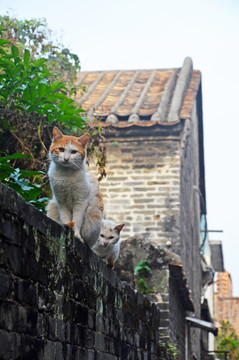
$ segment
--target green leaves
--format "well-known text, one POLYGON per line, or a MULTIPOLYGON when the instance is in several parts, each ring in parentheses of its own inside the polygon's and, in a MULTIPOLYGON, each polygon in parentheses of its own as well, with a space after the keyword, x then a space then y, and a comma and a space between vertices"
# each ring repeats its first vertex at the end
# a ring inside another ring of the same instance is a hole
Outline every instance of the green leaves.
POLYGON ((154 291, 154 289, 151 289, 146 282, 142 277, 143 275, 143 277, 147 277, 151 272, 152 271, 148 264, 148 260, 145 259, 145 260, 140 261, 135 268, 134 272, 135 276, 141 276, 141 278, 138 279, 138 285, 140 292, 144 293, 145 294, 150 293, 154 291))
POLYGON ((238 359, 239 357, 239 336, 237 335, 235 330, 230 322, 225 320, 226 321, 222 321, 219 333, 216 339, 216 347, 217 351, 222 351, 222 353, 219 353, 218 356, 219 359, 224 359, 224 356, 223 351, 230 351, 229 355, 231 360, 232 359, 238 359))
MULTIPOLYGON (((18 109, 24 112, 29 113, 33 112, 48 119, 50 124, 55 121, 59 121, 70 127, 85 128, 85 119, 80 115, 84 110, 79 108, 74 100, 66 95, 67 88, 63 82, 59 81, 50 81, 53 76, 46 67, 47 60, 43 58, 35 60, 31 60, 31 55, 29 50, 25 49, 22 59, 19 55, 20 53, 17 46, 12 45, 10 55, 2 51, 0 58, 0 68, 3 70, 0 72, 1 88, 1 93, 0 102, 4 102, 4 107, 8 109, 18 109)), ((7 40, 1 39, 0 48, 10 43, 7 40)))
POLYGON ((12 45, 11 50, 14 60, 16 61, 19 56, 19 49, 14 45, 12 45))
POLYGON ((4 39, 12 39, 13 43, 19 47, 21 57, 24 49, 28 49, 31 54, 31 58, 37 58, 41 56, 48 59, 47 64, 47 68, 54 74, 55 78, 60 79, 66 83, 70 90, 73 92, 75 91, 75 84, 76 76, 80 68, 80 61, 77 55, 71 53, 71 51, 58 42, 56 36, 52 36, 52 32, 47 25, 46 19, 41 19, 19 20, 12 17, 0 15, 0 33, 4 39), (54 37, 54 43, 52 40, 54 37))
POLYGON ((30 63, 30 51, 27 49, 25 49, 24 53, 23 60, 25 67, 30 63))
MULTIPOLYGON (((179 353, 178 349, 177 344, 168 342, 161 339, 158 342, 160 348, 159 355, 159 360, 165 360, 166 358, 168 359, 177 360, 178 358, 179 353)), ((164 334, 160 333, 160 336, 164 336, 164 334)))
POLYGON ((0 39, 0 46, 2 47, 6 45, 7 43, 8 45, 11 44, 11 41, 7 39, 0 39))
POLYGON ((27 156, 19 153, 14 154, 9 156, 4 157, 0 157, 0 180, 5 184, 12 188, 25 198, 25 200, 33 203, 39 209, 43 211, 45 207, 46 203, 49 199, 47 198, 37 199, 42 193, 42 189, 40 184, 34 184, 30 182, 29 178, 35 177, 36 176, 41 177, 46 174, 41 171, 32 171, 22 170, 18 168, 13 168, 11 164, 11 160, 14 160, 27 158, 27 156))
POLYGON ((7 39, 0 38, 0 106, 1 110, 0 117, 0 143, 3 138, 5 142, 7 132, 16 137, 16 150, 20 146, 31 155, 30 165, 25 161, 20 163, 19 159, 23 159, 27 156, 17 153, 10 156, 0 157, 0 180, 18 192, 28 201, 43 210, 48 198, 39 199, 39 197, 48 194, 49 190, 46 183, 42 186, 45 173, 38 171, 29 171, 20 169, 19 163, 28 168, 46 168, 46 161, 45 140, 49 140, 48 127, 54 122, 61 122, 70 133, 78 131, 85 128, 86 120, 82 115, 83 111, 74 100, 66 94, 70 92, 65 83, 66 78, 69 85, 74 83, 76 74, 79 69, 79 59, 67 49, 61 52, 58 47, 46 42, 44 32, 35 30, 47 25, 42 21, 13 21, 8 17, 0 17, 0 23, 7 26, 0 26, 0 34, 8 34, 9 38, 13 39, 13 43, 7 39), (59 69, 63 71, 60 76, 56 73, 59 69), (36 58, 40 54, 44 54, 42 58, 36 58), (50 59, 46 59, 47 55, 50 59))
POLYGON ((148 264, 148 260, 143 260, 139 262, 135 269, 135 275, 141 274, 142 275, 149 274, 151 271, 151 269, 148 264))
POLYGON ((138 281, 139 288, 140 292, 144 293, 145 294, 151 293, 153 290, 154 289, 150 289, 145 280, 141 278, 138 281))

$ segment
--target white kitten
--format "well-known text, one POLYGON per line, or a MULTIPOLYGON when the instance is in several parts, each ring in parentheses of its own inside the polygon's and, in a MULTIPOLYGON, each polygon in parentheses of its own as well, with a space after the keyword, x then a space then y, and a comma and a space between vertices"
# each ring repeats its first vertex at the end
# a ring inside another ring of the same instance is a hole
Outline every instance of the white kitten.
POLYGON ((90 248, 95 244, 99 237, 102 223, 103 205, 102 198, 99 192, 98 186, 94 181, 92 177, 86 170, 86 147, 89 137, 87 134, 79 137, 63 135, 58 128, 54 127, 53 132, 53 140, 50 148, 49 155, 51 161, 48 174, 52 191, 54 196, 47 206, 47 215, 54 220, 62 224, 70 225, 74 228, 75 236, 85 241, 90 248))
POLYGON ((103 219, 102 224, 101 232, 98 240, 92 249, 97 255, 99 257, 107 261, 108 265, 110 268, 114 268, 114 264, 118 258, 120 250, 120 232, 124 226, 126 224, 121 224, 117 225, 114 221, 108 220, 103 219))

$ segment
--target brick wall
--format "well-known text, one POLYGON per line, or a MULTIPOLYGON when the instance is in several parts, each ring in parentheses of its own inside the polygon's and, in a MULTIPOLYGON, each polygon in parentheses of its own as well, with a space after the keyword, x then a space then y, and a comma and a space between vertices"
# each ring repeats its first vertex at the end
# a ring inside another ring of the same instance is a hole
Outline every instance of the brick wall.
POLYGON ((1 199, 0 204, 0 317, 0 360, 17 360, 71 360, 118 360, 135 359, 156 360, 159 320, 159 311, 156 306, 140 293, 136 292, 130 285, 121 282, 116 276, 114 271, 109 269, 85 246, 74 239, 71 229, 64 229, 28 204, 17 194, 12 190, 0 184, 1 199))
POLYGON ((126 224, 122 232, 122 240, 137 233, 147 233, 151 239, 161 244, 171 244, 172 250, 181 256, 185 270, 193 296, 193 300, 195 304, 196 316, 200 317, 201 280, 200 247, 201 238, 200 231, 200 222, 201 212, 200 196, 197 189, 200 189, 200 163, 198 118, 195 104, 191 120, 187 120, 181 127, 171 127, 167 133, 160 128, 151 130, 143 129, 133 136, 133 132, 128 132, 126 128, 118 132, 116 136, 107 140, 107 177, 99 184, 104 197, 105 211, 105 217, 126 224), (118 146, 113 145, 114 140, 118 142, 118 146))
POLYGON ((105 211, 105 216, 118 222, 124 222, 126 225, 122 233, 122 239, 126 238, 140 232, 146 232, 150 233, 151 238, 161 242, 174 241, 179 238, 179 212, 180 190, 180 163, 179 150, 180 142, 177 136, 167 138, 158 136, 154 137, 141 137, 136 138, 130 137, 117 137, 118 146, 114 146, 112 141, 107 142, 107 178, 100 183, 100 187, 104 197, 105 211))
POLYGON ((220 272, 217 274, 216 285, 216 291, 214 297, 214 315, 216 323, 220 329, 222 321, 229 321, 236 332, 239 336, 239 297, 233 297, 233 288, 231 276, 227 271, 224 272, 220 272))

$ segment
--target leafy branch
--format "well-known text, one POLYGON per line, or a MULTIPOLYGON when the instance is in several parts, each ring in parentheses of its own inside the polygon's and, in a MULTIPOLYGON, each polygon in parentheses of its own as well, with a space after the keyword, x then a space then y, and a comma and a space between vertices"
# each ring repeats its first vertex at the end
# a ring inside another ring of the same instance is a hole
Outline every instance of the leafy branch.
POLYGON ((39 209, 43 211, 45 207, 46 203, 49 199, 45 197, 38 199, 42 192, 41 184, 31 183, 29 179, 33 177, 41 179, 45 173, 41 171, 32 171, 22 170, 18 168, 12 168, 11 161, 16 159, 27 158, 27 156, 23 154, 16 153, 10 156, 0 157, 0 180, 23 196, 25 200, 30 202, 36 206, 39 209))
POLYGON ((50 82, 50 78, 54 75, 46 68, 47 59, 42 58, 35 60, 31 60, 30 54, 29 50, 25 49, 22 57, 20 57, 19 49, 12 44, 10 53, 5 51, 5 46, 10 44, 1 38, 0 45, 0 64, 1 72, 0 76, 1 86, 0 104, 3 110, 19 110, 26 114, 31 113, 37 114, 50 124, 56 121, 61 122, 70 127, 75 131, 79 128, 84 129, 86 119, 81 115, 84 110, 78 107, 74 99, 69 98, 64 92, 67 89, 63 82, 58 81, 50 82))

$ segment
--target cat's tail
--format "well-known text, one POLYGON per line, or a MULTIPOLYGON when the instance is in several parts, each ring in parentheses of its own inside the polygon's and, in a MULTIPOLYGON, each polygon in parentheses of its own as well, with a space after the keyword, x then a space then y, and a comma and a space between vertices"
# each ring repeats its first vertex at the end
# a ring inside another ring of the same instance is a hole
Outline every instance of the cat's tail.
POLYGON ((53 220, 59 223, 61 223, 59 212, 55 199, 51 199, 48 204, 46 209, 47 211, 47 216, 53 220))

